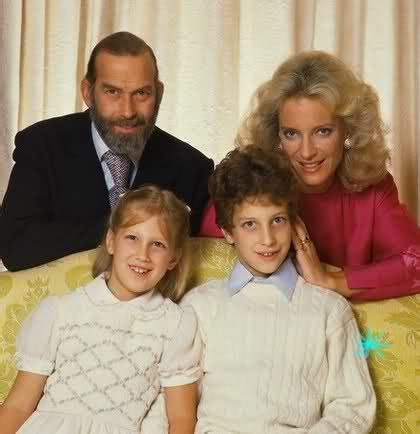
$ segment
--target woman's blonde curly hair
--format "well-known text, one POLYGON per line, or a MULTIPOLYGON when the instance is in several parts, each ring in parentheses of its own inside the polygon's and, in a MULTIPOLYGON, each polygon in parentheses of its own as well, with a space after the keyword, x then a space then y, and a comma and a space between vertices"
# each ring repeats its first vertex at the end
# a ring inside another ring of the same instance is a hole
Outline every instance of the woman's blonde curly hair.
POLYGON ((360 191, 381 181, 387 175, 387 163, 390 157, 385 141, 386 130, 380 116, 378 96, 372 87, 361 80, 337 57, 321 51, 308 51, 292 56, 278 67, 270 80, 262 84, 256 91, 252 99, 250 108, 238 131, 235 141, 236 146, 244 146, 255 143, 264 148, 271 149, 279 140, 279 109, 288 98, 297 98, 301 97, 318 99, 331 108, 337 117, 342 120, 345 134, 350 146, 344 146, 343 158, 337 170, 338 175, 346 189, 352 191, 360 191))

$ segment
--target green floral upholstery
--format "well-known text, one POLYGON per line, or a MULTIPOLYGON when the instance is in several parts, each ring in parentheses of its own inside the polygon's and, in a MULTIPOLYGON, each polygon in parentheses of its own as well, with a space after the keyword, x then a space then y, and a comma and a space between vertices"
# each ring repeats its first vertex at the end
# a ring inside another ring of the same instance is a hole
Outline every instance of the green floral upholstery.
MULTIPOLYGON (((354 310, 363 334, 370 332, 380 337, 379 341, 389 345, 382 350, 383 355, 373 352, 369 354, 368 362, 378 398, 377 420, 372 434, 416 434, 420 432, 420 295, 414 296, 377 302, 354 304, 354 310)), ((8 272, 0 272, 0 403, 4 400, 14 379, 15 371, 13 363, 14 345, 16 332, 21 322, 37 303, 47 295, 64 294, 91 280, 90 270, 96 251, 92 250, 72 255, 39 267, 14 273, 8 272)), ((192 270, 189 283, 191 287, 210 279, 225 276, 231 268, 235 257, 233 250, 222 240, 197 238, 190 241, 192 253, 192 270)))

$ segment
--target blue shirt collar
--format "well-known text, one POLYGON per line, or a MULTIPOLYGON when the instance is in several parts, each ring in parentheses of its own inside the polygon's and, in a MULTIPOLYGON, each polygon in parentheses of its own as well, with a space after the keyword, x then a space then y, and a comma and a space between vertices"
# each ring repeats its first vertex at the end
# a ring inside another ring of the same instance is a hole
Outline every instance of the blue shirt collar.
POLYGON ((97 130, 95 123, 92 120, 91 125, 91 127, 92 137, 96 152, 100 161, 102 161, 102 157, 109 149, 109 148, 105 143, 97 130))
POLYGON ((238 260, 236 262, 228 278, 226 289, 226 291, 229 296, 233 296, 236 294, 251 281, 257 283, 267 283, 272 284, 277 287, 282 294, 290 301, 293 295, 298 277, 295 267, 290 257, 287 257, 286 259, 279 267, 276 271, 266 278, 255 276, 238 260))

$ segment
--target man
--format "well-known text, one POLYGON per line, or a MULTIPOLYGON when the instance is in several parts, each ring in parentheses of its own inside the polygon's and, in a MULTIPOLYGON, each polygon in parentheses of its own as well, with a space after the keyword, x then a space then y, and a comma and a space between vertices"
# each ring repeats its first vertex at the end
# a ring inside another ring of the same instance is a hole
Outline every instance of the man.
POLYGON ((163 84, 159 79, 158 67, 153 51, 143 40, 128 32, 110 34, 96 45, 89 60, 86 75, 81 84, 82 95, 88 107, 88 111, 41 121, 19 132, 15 137, 14 165, 4 199, 0 219, 0 256, 9 270, 18 270, 42 264, 69 254, 97 246, 103 232, 105 219, 121 193, 145 183, 152 183, 172 191, 191 207, 191 225, 193 234, 197 232, 202 211, 208 200, 207 180, 213 169, 213 162, 194 148, 156 127, 155 123, 163 93, 163 84))

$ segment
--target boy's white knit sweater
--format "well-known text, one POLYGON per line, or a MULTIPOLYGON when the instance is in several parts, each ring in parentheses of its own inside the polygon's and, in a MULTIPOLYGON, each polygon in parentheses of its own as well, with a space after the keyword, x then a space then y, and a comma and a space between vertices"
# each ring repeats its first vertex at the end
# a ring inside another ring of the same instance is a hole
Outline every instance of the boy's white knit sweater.
POLYGON ((311 285, 299 278, 290 302, 274 285, 250 282, 238 294, 231 296, 225 291, 227 280, 213 280, 191 291, 182 302, 191 305, 197 313, 203 344, 202 365, 204 372, 196 433, 243 433, 262 434, 303 433, 319 434, 342 433, 360 434, 369 432, 374 420, 376 401, 365 358, 357 355, 360 336, 350 305, 343 297, 331 291, 311 285))

